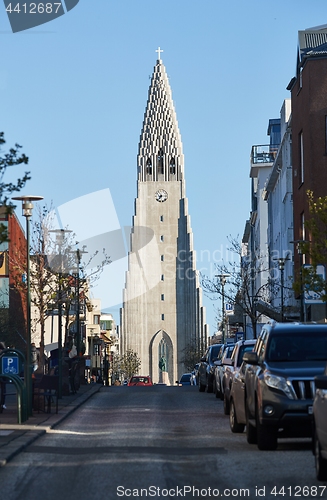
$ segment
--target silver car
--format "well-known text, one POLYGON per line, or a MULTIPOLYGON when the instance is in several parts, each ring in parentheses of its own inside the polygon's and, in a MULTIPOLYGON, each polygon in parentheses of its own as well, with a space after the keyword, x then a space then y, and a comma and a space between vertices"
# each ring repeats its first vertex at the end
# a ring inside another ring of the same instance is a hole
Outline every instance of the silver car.
POLYGON ((224 367, 223 362, 227 357, 229 359, 233 351, 234 347, 234 343, 232 344, 224 344, 221 348, 219 353, 218 358, 214 363, 215 365, 213 385, 213 391, 218 399, 219 397, 222 401, 224 397, 222 383, 225 365, 224 367))
POLYGON ((315 378, 315 383, 316 391, 313 406, 313 450, 315 457, 316 475, 317 479, 323 481, 327 480, 327 420, 326 416, 327 394, 327 365, 324 374, 315 378))

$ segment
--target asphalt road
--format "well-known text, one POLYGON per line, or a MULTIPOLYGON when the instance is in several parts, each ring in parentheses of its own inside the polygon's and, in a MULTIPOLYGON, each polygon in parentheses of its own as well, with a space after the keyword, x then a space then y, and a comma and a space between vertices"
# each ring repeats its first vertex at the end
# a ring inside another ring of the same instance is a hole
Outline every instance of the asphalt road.
POLYGON ((247 444, 245 434, 231 434, 228 419, 223 413, 223 404, 211 394, 199 393, 197 387, 155 387, 117 387, 103 388, 56 428, 40 438, 0 470, 0 500, 94 500, 128 498, 231 498, 260 498, 269 499, 284 498, 327 498, 327 483, 318 482, 315 478, 314 460, 308 440, 280 440, 277 451, 259 451, 256 446, 247 444))

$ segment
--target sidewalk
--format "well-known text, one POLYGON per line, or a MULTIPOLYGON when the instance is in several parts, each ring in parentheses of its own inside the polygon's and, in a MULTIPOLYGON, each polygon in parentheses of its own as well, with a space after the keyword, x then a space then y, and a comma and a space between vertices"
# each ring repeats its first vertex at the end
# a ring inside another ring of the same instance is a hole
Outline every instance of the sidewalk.
POLYGON ((62 397, 58 403, 58 414, 55 413, 55 408, 52 408, 52 414, 34 411, 32 416, 22 424, 17 424, 17 412, 16 395, 11 395, 6 397, 6 407, 0 415, 0 467, 4 466, 11 459, 48 430, 53 428, 61 422, 87 400, 103 387, 101 384, 88 384, 81 385, 77 393, 62 397))

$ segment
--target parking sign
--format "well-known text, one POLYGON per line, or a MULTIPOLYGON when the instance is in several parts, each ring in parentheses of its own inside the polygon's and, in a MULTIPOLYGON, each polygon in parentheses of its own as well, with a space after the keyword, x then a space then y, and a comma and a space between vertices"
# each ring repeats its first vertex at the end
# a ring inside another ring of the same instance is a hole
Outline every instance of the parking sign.
POLYGON ((3 356, 2 359, 2 373, 7 374, 14 374, 18 375, 19 373, 19 360, 17 356, 3 356))

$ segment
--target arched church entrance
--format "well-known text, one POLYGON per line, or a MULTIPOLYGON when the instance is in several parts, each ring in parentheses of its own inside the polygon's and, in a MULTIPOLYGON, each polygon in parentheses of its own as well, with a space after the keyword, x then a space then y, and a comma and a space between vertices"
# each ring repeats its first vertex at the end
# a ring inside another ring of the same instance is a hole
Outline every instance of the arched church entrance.
POLYGON ((173 364, 174 360, 173 345, 170 337, 164 330, 160 330, 152 337, 149 348, 150 352, 149 353, 151 377, 154 383, 165 382, 169 385, 173 383, 174 377, 174 366, 173 364), (163 374, 164 371, 167 375, 163 374))

